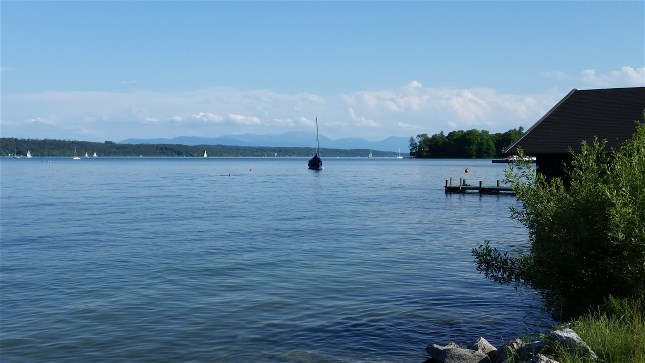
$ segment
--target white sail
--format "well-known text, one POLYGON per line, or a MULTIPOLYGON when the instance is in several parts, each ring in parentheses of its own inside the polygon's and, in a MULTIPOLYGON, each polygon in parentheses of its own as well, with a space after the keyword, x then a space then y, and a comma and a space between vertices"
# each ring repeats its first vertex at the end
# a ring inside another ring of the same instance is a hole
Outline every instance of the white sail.
POLYGON ((86 159, 87 158, 89 157, 89 156, 87 152, 85 154, 86 159))
POLYGON ((97 157, 97 153, 95 152, 94 151, 93 157, 97 157))
POLYGON ((26 157, 29 158, 33 157, 32 156, 29 150, 28 149, 26 157))
POLYGON ((203 157, 205 158, 209 157, 207 155, 207 151, 205 151, 203 157))

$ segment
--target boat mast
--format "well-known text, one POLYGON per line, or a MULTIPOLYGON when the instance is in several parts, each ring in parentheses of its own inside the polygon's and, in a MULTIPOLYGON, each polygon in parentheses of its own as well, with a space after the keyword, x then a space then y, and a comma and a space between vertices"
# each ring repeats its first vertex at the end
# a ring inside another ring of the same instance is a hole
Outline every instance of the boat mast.
POLYGON ((316 133, 317 149, 316 155, 319 155, 319 144, 318 129, 317 116, 315 120, 316 124, 316 128, 317 132, 316 133))

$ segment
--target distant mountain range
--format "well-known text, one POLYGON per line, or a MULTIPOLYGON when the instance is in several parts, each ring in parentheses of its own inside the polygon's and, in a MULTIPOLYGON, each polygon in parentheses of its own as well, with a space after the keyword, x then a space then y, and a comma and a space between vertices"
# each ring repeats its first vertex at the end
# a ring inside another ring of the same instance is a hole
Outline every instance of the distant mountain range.
MULTIPOLYGON (((242 146, 265 147, 313 147, 315 143, 315 134, 304 132, 288 132, 290 133, 263 135, 250 134, 228 135, 217 137, 194 137, 184 136, 172 138, 140 139, 134 139, 132 138, 121 141, 122 144, 164 144, 199 145, 221 145, 242 146)), ((357 138, 346 138, 334 140, 320 135, 320 144, 321 148, 343 149, 367 149, 371 150, 400 152, 408 154, 409 150, 409 138, 401 137, 389 137, 380 141, 373 141, 357 138)))

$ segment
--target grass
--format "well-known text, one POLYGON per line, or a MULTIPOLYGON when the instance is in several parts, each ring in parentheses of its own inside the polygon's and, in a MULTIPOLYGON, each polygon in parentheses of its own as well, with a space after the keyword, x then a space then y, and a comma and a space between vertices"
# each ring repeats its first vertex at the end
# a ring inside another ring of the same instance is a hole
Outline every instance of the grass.
MULTIPOLYGON (((601 308, 580 318, 574 322, 572 328, 591 348, 599 357, 599 362, 610 363, 645 363, 645 297, 620 300, 611 298, 607 299, 607 303, 601 308)), ((556 359, 561 363, 588 363, 593 362, 590 358, 581 356, 575 353, 568 352, 563 349, 556 348, 556 359)))

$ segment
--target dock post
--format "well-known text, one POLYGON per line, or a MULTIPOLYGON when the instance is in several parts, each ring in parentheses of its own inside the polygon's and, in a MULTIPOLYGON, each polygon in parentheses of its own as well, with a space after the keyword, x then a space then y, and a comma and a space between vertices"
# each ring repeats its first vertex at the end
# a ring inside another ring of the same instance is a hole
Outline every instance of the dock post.
POLYGON ((450 179, 449 186, 452 187, 452 177, 450 177, 450 179))
POLYGON ((498 189, 500 185, 500 181, 498 180, 497 180, 497 187, 498 189))
POLYGON ((480 179, 479 184, 479 192, 481 195, 482 191, 482 182, 480 179))

